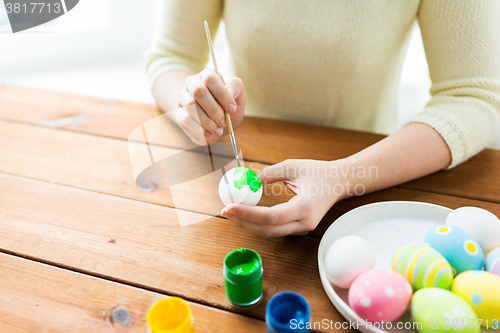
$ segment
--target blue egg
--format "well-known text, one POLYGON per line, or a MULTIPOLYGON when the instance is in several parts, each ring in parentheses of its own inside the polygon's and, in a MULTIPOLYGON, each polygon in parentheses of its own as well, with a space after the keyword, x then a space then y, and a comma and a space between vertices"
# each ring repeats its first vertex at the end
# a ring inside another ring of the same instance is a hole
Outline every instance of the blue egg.
POLYGON ((474 238, 464 230, 453 226, 445 225, 440 225, 429 230, 425 237, 424 242, 444 256, 452 267, 455 275, 468 270, 481 270, 484 263, 484 253, 480 246, 474 238))
POLYGON ((486 258, 485 266, 485 270, 489 272, 497 275, 500 276, 500 247, 496 247, 498 248, 492 250, 488 255, 486 258))

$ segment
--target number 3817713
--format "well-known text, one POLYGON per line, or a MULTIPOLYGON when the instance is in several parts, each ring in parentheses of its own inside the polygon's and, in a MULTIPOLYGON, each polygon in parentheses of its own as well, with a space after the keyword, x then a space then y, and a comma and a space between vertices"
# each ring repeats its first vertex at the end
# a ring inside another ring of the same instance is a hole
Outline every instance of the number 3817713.
POLYGON ((8 14, 15 13, 22 13, 26 14, 31 13, 31 14, 42 13, 56 13, 56 14, 60 13, 62 9, 60 3, 55 3, 51 5, 51 3, 46 3, 40 2, 42 3, 22 3, 24 4, 16 3, 5 3, 6 9, 8 14))
POLYGON ((454 319, 452 320, 445 320, 445 323, 444 328, 447 329, 452 328, 457 330, 461 330, 467 327, 472 328, 477 325, 477 329, 481 327, 481 325, 487 328, 498 329, 500 328, 500 325, 498 319, 493 319, 490 323, 488 320, 476 319, 464 319, 462 320, 454 319))

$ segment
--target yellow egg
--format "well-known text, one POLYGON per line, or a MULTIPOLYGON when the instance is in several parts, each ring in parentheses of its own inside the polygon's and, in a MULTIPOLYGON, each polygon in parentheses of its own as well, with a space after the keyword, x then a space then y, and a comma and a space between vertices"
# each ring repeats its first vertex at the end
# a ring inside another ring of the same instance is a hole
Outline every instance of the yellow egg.
POLYGON ((467 271, 460 274, 456 277, 452 285, 452 292, 458 295, 469 303, 479 318, 483 320, 481 324, 483 327, 492 328, 500 328, 500 277, 488 272, 474 270, 472 271, 467 271))

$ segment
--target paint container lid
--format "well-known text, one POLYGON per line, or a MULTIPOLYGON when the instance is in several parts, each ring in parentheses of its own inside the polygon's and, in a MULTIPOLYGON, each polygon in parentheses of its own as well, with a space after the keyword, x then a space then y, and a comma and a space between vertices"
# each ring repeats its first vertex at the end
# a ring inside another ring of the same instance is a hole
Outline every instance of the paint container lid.
POLYGON ((148 311, 147 321, 152 333, 194 333, 193 319, 190 307, 183 299, 176 297, 163 299, 154 304, 152 308, 148 311))
POLYGON ((306 323, 310 322, 310 308, 306 299, 299 294, 292 292, 283 292, 275 295, 268 303, 266 309, 266 323, 270 332, 284 333, 293 332, 309 332, 309 329, 299 329, 299 327, 305 327, 306 323), (302 322, 302 326, 298 324, 302 322))
POLYGON ((238 249, 229 253, 224 260, 224 275, 227 280, 234 284, 241 285, 250 284, 258 280, 261 276, 263 271, 261 258, 256 251, 249 249, 238 249))

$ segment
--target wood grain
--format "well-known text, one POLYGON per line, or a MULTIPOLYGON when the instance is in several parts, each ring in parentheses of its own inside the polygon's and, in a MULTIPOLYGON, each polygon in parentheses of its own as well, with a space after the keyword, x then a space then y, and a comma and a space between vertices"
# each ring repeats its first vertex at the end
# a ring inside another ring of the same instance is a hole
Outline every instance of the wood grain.
POLYGON ((4 84, 0 84, 0 117, 57 128, 63 128, 117 138, 125 139, 136 127, 159 114, 158 109, 154 105, 87 96, 50 91, 4 84))
MULTIPOLYGON (((227 320, 251 320, 240 316, 227 314, 224 310, 234 311, 225 299, 221 269, 223 257, 234 248, 247 247, 257 250, 263 258, 265 299, 263 303, 245 314, 263 320, 265 304, 275 292, 291 290, 304 294, 312 306, 313 320, 331 319, 335 322, 343 320, 327 298, 319 280, 317 261, 318 239, 338 216, 360 205, 384 200, 411 200, 435 203, 454 208, 466 205, 482 207, 500 216, 500 151, 487 150, 451 171, 445 171, 387 190, 340 202, 333 207, 310 237, 292 237, 264 240, 234 227, 227 220, 215 217, 209 219, 206 214, 216 214, 220 204, 210 179, 202 179, 190 189, 178 190, 185 202, 174 202, 171 191, 153 182, 147 191, 136 186, 128 150, 147 161, 150 156, 156 161, 178 154, 181 149, 191 149, 195 146, 174 126, 162 117, 160 125, 150 120, 160 114, 153 105, 58 93, 0 84, 0 131, 6 140, 0 140, 0 172, 8 174, 0 174, 0 249, 6 252, 30 258, 91 275, 132 285, 138 288, 122 286, 93 277, 84 277, 127 289, 125 300, 133 313, 142 313, 151 303, 153 298, 138 296, 139 308, 133 301, 136 292, 149 293, 136 288, 152 289, 151 297, 158 297, 154 292, 181 296, 195 302, 219 308, 220 317, 235 316, 227 320), (129 145, 126 140, 141 123, 148 129, 151 154, 141 146, 141 137, 131 137, 133 142, 129 145), (207 221, 184 227, 179 227, 179 215, 188 222, 207 221)), ((247 118, 235 132, 246 160, 263 162, 251 164, 257 169, 288 158, 336 159, 348 156, 382 139, 380 135, 272 120, 247 118)), ((25 274, 32 263, 7 266, 17 271, 17 279, 1 276, 1 280, 11 284, 23 278, 27 285, 33 275, 38 284, 43 283, 44 291, 38 294, 45 302, 41 309, 32 309, 31 300, 20 297, 16 306, 23 315, 8 331, 22 330, 23 325, 36 325, 54 307, 68 314, 61 319, 61 324, 70 325, 65 320, 73 316, 83 324, 90 315, 93 324, 105 331, 109 326, 102 317, 93 317, 92 306, 80 309, 80 304, 71 303, 67 297, 60 303, 53 297, 63 280, 42 279, 46 267, 82 277, 81 274, 42 265, 36 274, 25 274)), ((93 305, 111 309, 117 300, 104 293, 93 305)), ((285 201, 290 196, 266 196, 263 204, 270 205, 285 201)), ((23 292, 22 287, 12 288, 6 293, 7 301, 17 300, 11 294, 23 292)), ((0 318, 14 315, 0 306, 0 318)), ((185 169, 191 172, 199 163, 194 159, 185 169)), ((200 312, 200 317, 213 318, 206 312, 200 312)), ((57 331, 59 326, 48 327, 46 331, 57 331)), ((203 311, 213 311, 202 306, 203 311)))
MULTIPOLYGON (((0 276, 0 331, 9 333, 28 332, 147 332, 147 324, 146 320, 148 311, 154 303, 167 296, 59 268, 10 255, 0 253, 0 268, 2 272, 0 276)), ((205 333, 261 332, 265 331, 265 325, 263 321, 194 303, 188 301, 193 314, 196 332, 205 333)))
MULTIPOLYGON (((0 114, 1 118, 79 131, 122 139, 127 139, 130 133, 137 127, 160 114, 156 106, 142 103, 128 102, 27 88, 0 84, 0 114)), ((234 132, 246 160, 257 161, 272 164, 291 158, 307 158, 323 160, 330 160, 347 157, 382 139, 382 135, 281 121, 247 117, 234 132)), ((401 187, 495 202, 500 202, 500 150, 486 149, 475 157, 450 171, 442 171, 415 181, 401 185, 401 187)), ((165 135, 158 135, 158 142, 152 141, 152 143, 185 149, 193 148, 193 144, 183 135, 172 135, 177 129, 171 123, 165 122, 165 135)))
MULTIPOLYGON (((201 213, 217 215, 222 207, 218 197, 216 184, 206 184, 200 183, 196 190, 185 189, 184 200, 174 202, 168 189, 143 190, 134 184, 128 153, 127 143, 122 140, 117 140, 79 133, 4 122, 0 121, 0 130, 12 140, 0 142, 0 149, 4 152, 0 157, 0 171, 45 181, 133 199, 172 207, 183 208, 201 213)), ((474 205, 488 209, 500 216, 496 205, 481 201, 400 188, 393 188, 337 203, 323 219, 319 226, 311 235, 319 237, 334 220, 344 213, 356 207, 373 202, 392 200, 413 200, 433 203, 454 208, 467 205, 474 205)), ((262 204, 270 206, 290 199, 290 193, 274 195, 269 186, 264 191, 265 195, 262 204)), ((178 153, 177 149, 155 146, 152 153, 159 158, 178 153)), ((267 165, 258 163, 248 163, 252 168, 259 169, 267 165)), ((148 156, 141 156, 148 162, 148 156)))
MULTIPOLYGON (((218 215, 223 207, 218 194, 218 184, 223 172, 194 180, 182 186, 169 189, 159 187, 156 180, 151 180, 151 188, 144 190, 137 186, 134 179, 129 150, 135 162, 139 161, 146 166, 151 164, 149 155, 145 145, 114 139, 74 132, 0 121, 0 132, 10 140, 0 140, 0 172, 19 175, 44 181, 143 201, 213 215, 218 215), (175 203, 170 191, 176 191, 175 203)), ((184 159, 180 171, 188 174, 201 165, 199 155, 194 153, 184 159)), ((158 161, 181 152, 180 150, 158 146, 151 146, 153 158, 158 161)), ((271 205, 288 200, 291 196, 284 191, 278 196, 266 195, 262 201, 263 205, 271 205)), ((255 168, 261 168, 265 165, 254 164, 255 168)), ((161 181, 164 179, 162 170, 160 170, 161 181)), ((211 165, 206 160, 204 165, 211 165)))
MULTIPOLYGON (((329 300, 320 283, 317 262, 317 252, 319 240, 312 237, 292 237, 276 239, 263 239, 231 225, 227 220, 215 217, 187 227, 180 227, 176 220, 176 212, 171 208, 9 175, 0 174, 0 196, 2 203, 0 214, 0 249, 6 252, 35 259, 88 274, 118 281, 170 295, 177 295, 191 301, 228 310, 235 311, 228 303, 225 296, 222 266, 225 255, 234 249, 243 247, 255 249, 262 256, 264 271, 264 300, 258 307, 244 313, 263 320, 266 302, 277 292, 289 290, 301 293, 311 303, 313 320, 331 319, 335 322, 343 320, 329 300)), ((190 216, 197 213, 184 212, 190 216)))

